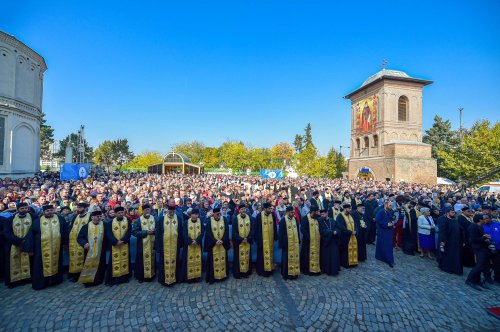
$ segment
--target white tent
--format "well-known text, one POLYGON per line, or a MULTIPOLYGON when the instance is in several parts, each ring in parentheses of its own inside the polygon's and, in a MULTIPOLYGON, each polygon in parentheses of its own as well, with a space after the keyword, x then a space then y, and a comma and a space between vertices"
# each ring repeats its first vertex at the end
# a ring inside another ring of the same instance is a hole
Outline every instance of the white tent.
POLYGON ((454 185, 457 184, 453 181, 449 179, 441 177, 437 177, 437 184, 450 185, 454 185))

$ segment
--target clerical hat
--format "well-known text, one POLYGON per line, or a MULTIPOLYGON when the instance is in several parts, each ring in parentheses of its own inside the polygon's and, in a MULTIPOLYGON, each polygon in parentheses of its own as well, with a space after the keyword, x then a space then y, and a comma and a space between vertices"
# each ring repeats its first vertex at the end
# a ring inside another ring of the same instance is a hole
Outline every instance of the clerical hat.
POLYGON ((118 206, 114 208, 114 212, 116 213, 120 212, 124 212, 125 210, 125 208, 121 206, 118 206))
POLYGON ((271 203, 267 202, 263 204, 263 207, 264 209, 269 208, 272 206, 271 203))
POLYGON ((142 210, 144 211, 146 209, 151 209, 151 205, 149 204, 146 204, 142 205, 142 210))
POLYGON ((167 210, 174 211, 176 210, 176 206, 174 205, 168 205, 167 210))
POLYGON ((195 214, 198 215, 199 215, 200 211, 199 213, 199 209, 195 208, 191 209, 191 215, 195 214))
POLYGON ((91 214, 91 217, 102 215, 104 213, 100 210, 95 210, 97 211, 93 211, 91 214))
POLYGON ((314 206, 311 206, 310 208, 310 212, 313 212, 318 211, 318 207, 314 206))
POLYGON ((24 202, 20 202, 22 203, 17 204, 17 209, 24 207, 28 207, 28 204, 24 202))
POLYGON ((290 206, 289 205, 286 209, 286 212, 294 211, 294 208, 290 206))
POLYGON ((43 207, 42 205, 42 210, 45 211, 52 209, 53 209, 55 208, 51 205, 44 205, 43 207))
POLYGON ((217 207, 218 208, 214 208, 213 211, 214 215, 216 213, 220 213, 220 211, 221 209, 217 207))
POLYGON ((84 208, 86 208, 90 205, 86 202, 79 202, 77 205, 77 207, 84 208))
POLYGON ((348 208, 352 208, 351 204, 347 203, 346 203, 342 205, 342 208, 345 208, 343 209, 348 208))

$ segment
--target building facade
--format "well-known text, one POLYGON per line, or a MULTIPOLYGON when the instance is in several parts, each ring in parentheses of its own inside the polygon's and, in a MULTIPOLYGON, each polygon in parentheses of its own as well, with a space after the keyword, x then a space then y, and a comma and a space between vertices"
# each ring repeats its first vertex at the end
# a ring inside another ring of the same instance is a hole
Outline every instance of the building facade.
POLYGON ((0 31, 0 177, 11 177, 15 178, 31 176, 40 169, 40 123, 42 115, 43 75, 47 68, 45 61, 41 56, 13 36, 0 31))
POLYGON ((385 180, 435 184, 437 180, 437 167, 436 160, 431 157, 431 146, 422 142, 422 89, 433 82, 412 77, 401 71, 383 69, 369 78, 357 89, 343 98, 351 99, 351 140, 350 157, 348 161, 348 175, 349 179, 363 178, 381 181, 385 180))
POLYGON ((157 174, 201 174, 205 171, 202 166, 191 163, 190 158, 185 155, 186 154, 178 153, 172 151, 164 156, 163 161, 161 164, 152 165, 148 166, 148 173, 157 174))

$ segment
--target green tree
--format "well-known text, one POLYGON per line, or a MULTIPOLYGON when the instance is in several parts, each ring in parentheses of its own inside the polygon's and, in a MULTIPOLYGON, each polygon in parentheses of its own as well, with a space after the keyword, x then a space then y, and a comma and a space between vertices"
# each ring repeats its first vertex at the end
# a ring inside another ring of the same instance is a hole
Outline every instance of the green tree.
POLYGON ((304 131, 305 131, 305 133, 303 137, 304 141, 304 146, 306 147, 309 145, 313 145, 312 132, 312 128, 310 123, 308 123, 304 131))
POLYGON ((163 157, 160 152, 156 151, 146 151, 136 156, 128 163, 123 167, 126 169, 136 170, 143 171, 148 171, 148 166, 162 163, 163 157))
POLYGON ((194 140, 196 141, 176 143, 173 147, 173 151, 178 153, 182 153, 189 157, 192 163, 197 164, 203 161, 204 155, 204 150, 206 147, 202 142, 194 140))
POLYGON ((321 169, 321 177, 332 178, 338 178, 342 177, 342 173, 346 168, 346 162, 344 157, 337 151, 332 147, 328 152, 323 165, 321 169))
POLYGON ((51 126, 46 124, 46 117, 45 119, 46 114, 42 113, 40 125, 40 155, 42 159, 47 160, 52 158, 51 144, 55 143, 54 142, 54 130, 51 126))
POLYGON ((248 155, 249 163, 249 168, 253 171, 258 171, 261 169, 265 169, 275 167, 271 165, 272 153, 269 149, 265 148, 253 148, 249 150, 249 157, 248 155))
POLYGON ((245 171, 249 167, 250 163, 249 152, 246 146, 241 142, 232 141, 228 141, 223 143, 219 149, 220 153, 220 159, 224 166, 230 168, 234 171, 245 171))
POLYGON ((99 145, 95 151, 93 156, 94 162, 97 165, 104 167, 109 171, 112 166, 114 166, 113 153, 113 142, 109 140, 105 140, 100 144, 99 145))
MULTIPOLYGON (((78 134, 74 133, 71 133, 60 142, 60 148, 58 152, 54 154, 54 157, 61 158, 64 160, 66 148, 69 144, 72 148, 73 152, 73 158, 72 162, 75 163, 77 160, 78 155, 77 152, 78 134)), ((84 142, 84 158, 86 162, 92 161, 93 156, 93 149, 85 139, 84 142)))
POLYGON ((219 167, 221 163, 220 160, 219 148, 209 147, 205 147, 203 150, 202 154, 202 158, 200 162, 201 163, 203 163, 204 168, 214 168, 219 167))
POLYGON ((304 138, 302 135, 298 134, 296 134, 294 139, 294 143, 293 144, 296 152, 297 151, 298 153, 302 152, 304 146, 303 144, 304 138))
POLYGON ((280 142, 272 147, 270 151, 270 157, 272 160, 271 167, 281 169, 285 164, 289 165, 291 160, 294 153, 294 149, 289 143, 285 142, 280 142))
POLYGON ((318 153, 316 148, 312 143, 304 148, 301 152, 296 155, 296 169, 299 174, 309 176, 319 176, 320 170, 319 170, 322 166, 322 161, 315 162, 318 156, 318 153))
MULTIPOLYGON (((494 169, 500 167, 500 122, 497 122, 492 126, 488 120, 480 120, 473 125, 466 136, 463 137, 461 147, 453 149, 445 149, 438 152, 438 158, 442 160, 441 167, 443 172, 449 174, 449 178, 456 180, 472 181, 482 175, 489 173, 494 169)), ((485 180, 495 180, 495 174, 491 178, 485 180)))
POLYGON ((439 156, 439 152, 444 151, 449 151, 453 149, 456 149, 458 145, 457 132, 451 129, 451 123, 449 120, 443 121, 443 119, 436 115, 434 118, 434 122, 430 129, 425 131, 423 138, 423 142, 432 145, 432 157, 437 159, 438 172, 438 176, 449 177, 453 175, 441 167, 443 160, 439 156))

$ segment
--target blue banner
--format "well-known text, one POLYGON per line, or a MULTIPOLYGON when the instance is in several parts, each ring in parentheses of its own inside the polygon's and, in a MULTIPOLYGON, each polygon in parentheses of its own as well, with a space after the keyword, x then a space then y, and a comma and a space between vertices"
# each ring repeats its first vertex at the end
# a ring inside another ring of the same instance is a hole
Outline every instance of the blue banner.
POLYGON ((262 178, 279 179, 281 179, 283 175, 282 170, 271 170, 263 169, 259 171, 262 178))
POLYGON ((90 175, 90 168, 89 164, 64 164, 61 166, 60 173, 60 179, 63 180, 69 181, 70 180, 79 180, 88 178, 90 175))

